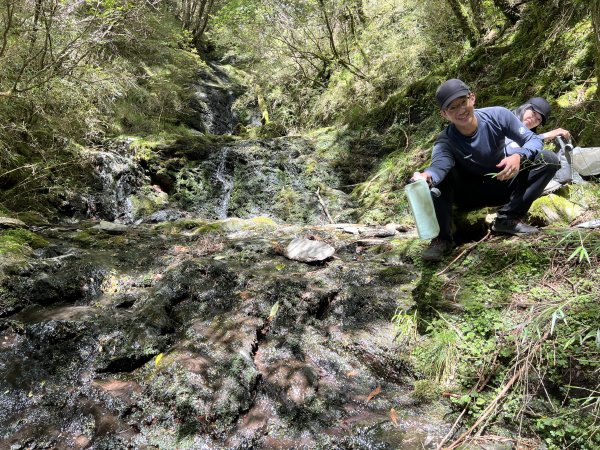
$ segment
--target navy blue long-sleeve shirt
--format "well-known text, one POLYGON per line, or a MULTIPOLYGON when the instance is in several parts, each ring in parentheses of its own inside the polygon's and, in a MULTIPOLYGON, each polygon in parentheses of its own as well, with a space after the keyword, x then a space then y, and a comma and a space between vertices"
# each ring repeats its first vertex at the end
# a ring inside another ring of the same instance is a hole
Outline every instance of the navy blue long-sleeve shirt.
POLYGON ((424 171, 431 175, 433 185, 439 184, 453 167, 457 166, 466 172, 478 176, 499 172, 496 166, 506 155, 504 150, 506 138, 510 138, 520 146, 512 149, 512 153, 522 154, 528 159, 532 159, 537 153, 543 149, 543 143, 539 136, 527 129, 510 110, 502 107, 489 107, 474 110, 478 123, 476 132, 471 136, 463 136, 452 123, 439 134, 434 144, 430 166, 424 171))

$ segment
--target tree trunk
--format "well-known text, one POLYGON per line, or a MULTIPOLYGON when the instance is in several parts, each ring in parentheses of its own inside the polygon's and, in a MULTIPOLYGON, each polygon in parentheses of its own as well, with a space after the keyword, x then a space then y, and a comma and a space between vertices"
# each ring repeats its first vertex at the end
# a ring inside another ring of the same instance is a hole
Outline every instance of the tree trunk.
POLYGON ((593 32, 593 37, 596 50, 596 69, 597 85, 596 97, 600 100, 600 0, 591 0, 591 12, 594 34, 593 32))
POLYGON ((334 59, 338 60, 340 59, 335 42, 335 38, 332 26, 331 26, 324 2, 324 0, 319 0, 318 2, 323 18, 323 20, 327 30, 327 34, 330 46, 330 49, 333 55, 334 59))
POLYGON ((509 0, 493 0, 495 5, 503 14, 510 23, 514 25, 520 18, 520 14, 518 10, 515 6, 511 4, 509 0))
POLYGON ((447 1, 459 23, 459 25, 465 36, 469 41, 471 47, 475 47, 478 42, 478 37, 476 32, 470 22, 469 18, 463 10, 459 0, 447 0, 447 1))
POLYGON ((206 7, 204 16, 202 18, 202 24, 196 39, 198 48, 200 45, 202 36, 203 36, 209 22, 210 15, 212 11, 214 2, 214 0, 209 0, 208 5, 206 7))
POLYGON ((6 51, 8 44, 8 37, 12 27, 13 27, 13 21, 15 5, 11 2, 6 1, 4 7, 5 5, 5 10, 2 15, 1 23, 3 28, 2 38, 0 48, 0 57, 3 57, 6 51))
POLYGON ((485 31, 485 27, 483 13, 483 9, 482 0, 469 0, 469 4, 473 15, 473 19, 475 27, 477 31, 478 38, 480 38, 484 35, 485 31))

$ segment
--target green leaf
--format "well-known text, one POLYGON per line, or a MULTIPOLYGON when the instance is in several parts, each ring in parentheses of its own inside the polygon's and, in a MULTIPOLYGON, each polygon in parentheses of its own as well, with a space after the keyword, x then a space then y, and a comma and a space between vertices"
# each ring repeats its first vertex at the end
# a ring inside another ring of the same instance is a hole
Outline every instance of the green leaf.
POLYGON ((279 301, 277 301, 271 308, 270 313, 268 318, 269 320, 273 320, 275 317, 279 309, 279 301))

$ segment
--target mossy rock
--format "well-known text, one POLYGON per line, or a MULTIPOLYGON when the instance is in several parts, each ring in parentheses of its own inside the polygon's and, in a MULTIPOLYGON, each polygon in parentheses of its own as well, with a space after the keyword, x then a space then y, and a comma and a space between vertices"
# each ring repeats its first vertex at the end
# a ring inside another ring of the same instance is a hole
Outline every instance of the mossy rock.
POLYGON ((258 129, 258 137, 263 138, 275 138, 285 136, 287 135, 287 130, 284 125, 276 122, 269 122, 258 129))
POLYGON ((0 254, 17 253, 28 253, 33 249, 46 247, 49 243, 39 235, 30 231, 22 229, 13 229, 11 230, 0 231, 0 254))
POLYGON ((159 231, 163 232, 172 233, 178 233, 183 230, 191 230, 206 225, 208 222, 202 219, 182 219, 172 222, 164 222, 157 224, 154 228, 159 231))
POLYGON ((468 240, 469 241, 476 240, 485 235, 489 228, 489 215, 495 213, 495 208, 483 208, 471 211, 458 211, 454 214, 455 236, 458 241, 468 240))
POLYGON ((169 197, 167 193, 147 186, 146 185, 139 194, 131 197, 131 202, 133 210, 133 214, 136 219, 146 215, 149 215, 163 208, 168 202, 169 197))
POLYGON ((410 395, 415 400, 420 403, 427 403, 432 401, 439 397, 441 390, 440 382, 436 381, 427 379, 422 380, 418 380, 414 382, 413 390, 410 395))
POLYGON ((580 215, 583 211, 582 207, 561 196, 554 194, 549 195, 538 198, 533 204, 529 211, 529 215, 532 221, 545 225, 553 224, 558 225, 568 225, 580 215))
POLYGON ((264 230, 268 230, 273 229, 278 227, 278 225, 275 221, 267 217, 261 216, 253 218, 248 221, 247 225, 254 229, 264 230))
POLYGON ((203 224, 194 232, 198 234, 205 233, 225 233, 249 230, 265 231, 274 229, 278 226, 276 222, 267 217, 254 217, 256 218, 249 219, 229 218, 229 219, 203 224))
POLYGON ((127 243, 126 237, 110 235, 98 229, 88 228, 84 230, 78 231, 72 239, 81 245, 88 248, 108 249, 121 246, 127 243))
POLYGON ((47 218, 39 212, 35 211, 26 211, 22 212, 16 213, 16 217, 24 222, 29 225, 35 225, 39 226, 42 225, 46 225, 48 222, 47 218))

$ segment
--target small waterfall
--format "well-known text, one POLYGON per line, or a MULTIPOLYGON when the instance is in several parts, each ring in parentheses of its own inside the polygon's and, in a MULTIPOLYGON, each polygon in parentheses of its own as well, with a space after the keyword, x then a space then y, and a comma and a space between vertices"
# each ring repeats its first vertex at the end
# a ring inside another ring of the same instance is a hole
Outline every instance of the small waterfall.
POLYGON ((218 165, 213 178, 222 185, 222 193, 215 210, 218 219, 223 219, 227 218, 227 213, 232 191, 234 185, 233 174, 227 173, 227 159, 229 152, 229 147, 224 147, 219 156, 218 165))
POLYGON ((95 169, 100 190, 91 195, 88 201, 87 216, 125 223, 131 223, 134 218, 134 210, 131 199, 132 194, 142 185, 144 176, 141 168, 129 157, 106 151, 94 151, 89 154, 92 164, 95 169))

